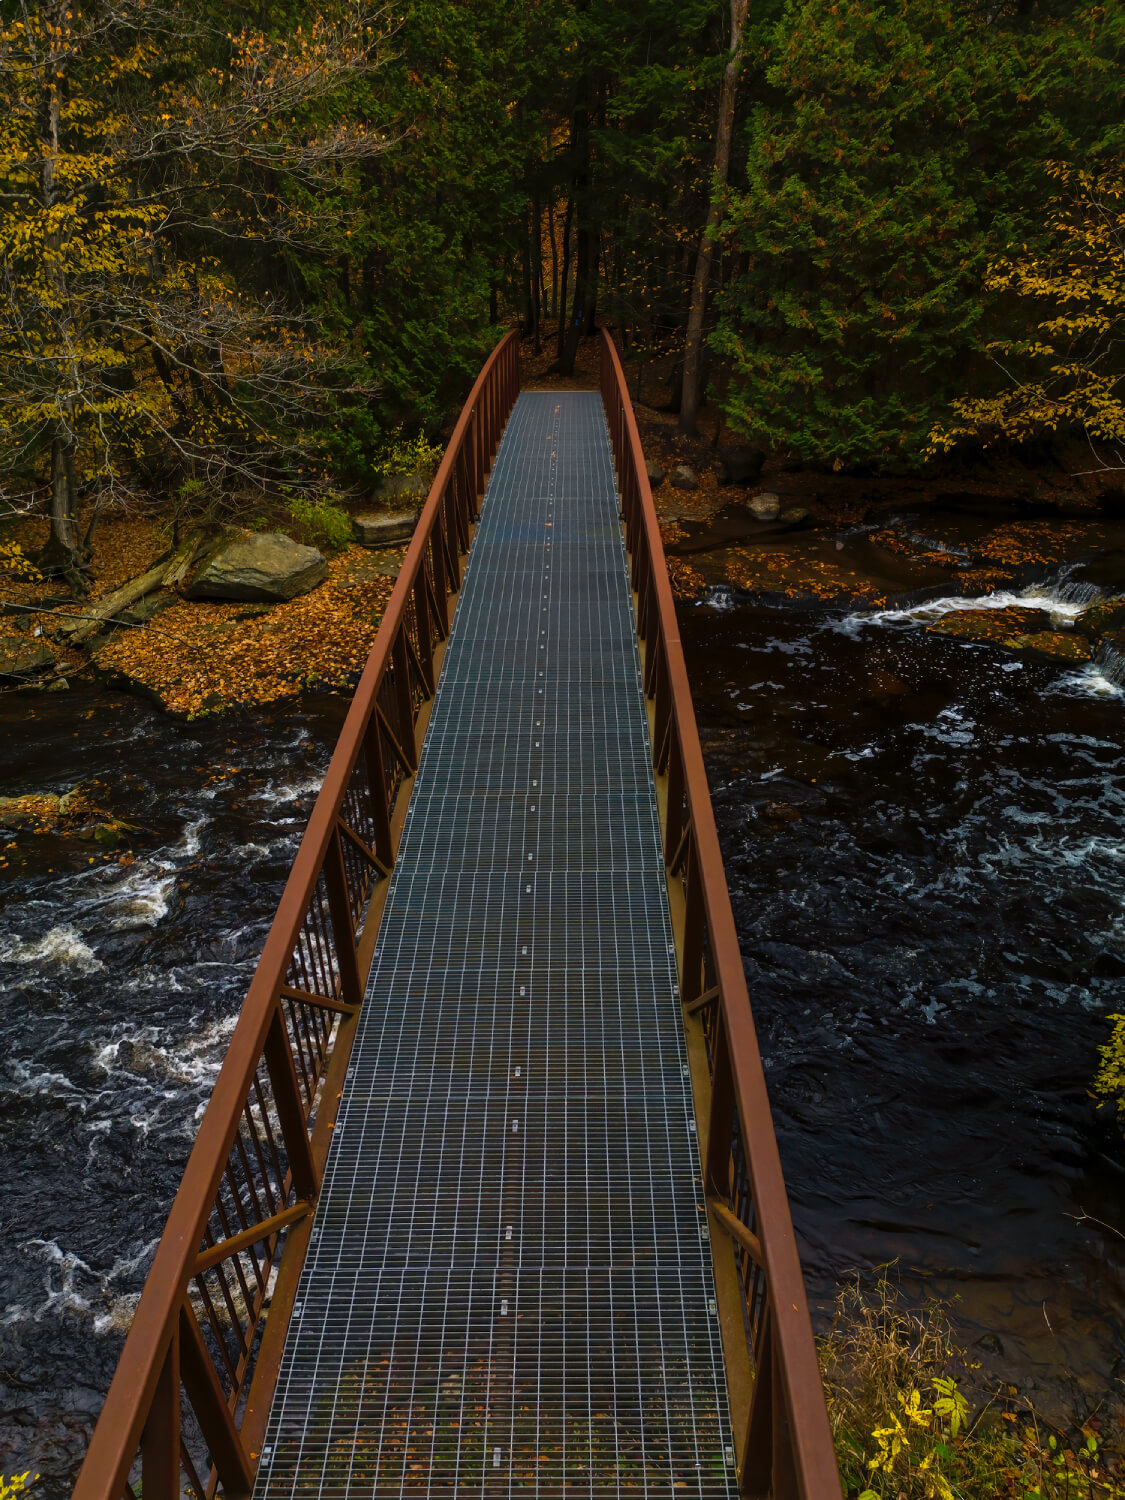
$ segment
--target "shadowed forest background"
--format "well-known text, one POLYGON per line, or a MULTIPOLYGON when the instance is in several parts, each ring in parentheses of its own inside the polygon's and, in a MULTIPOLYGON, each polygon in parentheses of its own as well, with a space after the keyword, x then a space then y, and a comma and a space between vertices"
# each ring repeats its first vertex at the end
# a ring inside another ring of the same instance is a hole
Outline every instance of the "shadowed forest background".
POLYGON ((391 597, 432 471, 487 351, 518 321, 525 388, 591 387, 600 327, 620 344, 648 462, 822 1358, 841 1472, 854 1500, 1125 1496, 1125 1289, 1120 1168, 1125 1096, 1121 705, 1125 702, 1125 6, 1026 0, 524 0, 411 0, 373 8, 180 0, 0 0, 0 614, 0 792, 0 980, 0 1155, 0 1476, 39 1469, 44 1500, 68 1494, 341 718, 391 597), (193 593, 214 541, 299 543, 322 547, 289 593, 193 593))
POLYGON ((0 469, 10 511, 54 515, 45 564, 80 587, 92 523, 163 496, 180 511, 240 520, 264 496, 318 506, 369 487, 405 439, 438 432, 502 323, 517 315, 526 335, 570 371, 581 339, 605 321, 619 329, 638 392, 677 411, 687 432, 708 396, 722 411, 725 435, 837 470, 911 469, 952 447, 960 459, 984 442, 1088 436, 1090 468, 1120 468, 1119 324, 1122 313, 1121 6, 909 1, 889 5, 731 0, 439 4, 424 0, 380 9, 216 6, 137 0, 104 5, 32 0, 4 7, 0 141, 0 469))

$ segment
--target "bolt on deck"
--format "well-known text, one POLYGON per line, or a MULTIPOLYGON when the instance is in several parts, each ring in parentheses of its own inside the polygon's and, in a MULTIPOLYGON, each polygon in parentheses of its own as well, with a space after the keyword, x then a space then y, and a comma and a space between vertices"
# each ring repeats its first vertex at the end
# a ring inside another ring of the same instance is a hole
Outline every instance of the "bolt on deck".
POLYGON ((735 1496, 737 1487, 637 642, 608 431, 597 394, 537 393, 520 395, 495 462, 459 601, 396 862, 254 1490, 261 1499, 450 1493, 735 1496))

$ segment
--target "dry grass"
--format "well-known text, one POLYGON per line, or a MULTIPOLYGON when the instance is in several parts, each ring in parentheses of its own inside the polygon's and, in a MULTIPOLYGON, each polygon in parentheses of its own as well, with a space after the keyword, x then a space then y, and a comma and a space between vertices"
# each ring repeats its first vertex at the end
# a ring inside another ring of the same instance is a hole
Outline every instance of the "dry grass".
POLYGON ((877 1500, 1064 1500, 1122 1500, 1121 1460, 1097 1415, 1076 1421, 1072 1431, 1050 1431, 1028 1401, 1012 1394, 1013 1388, 982 1395, 971 1390, 976 1366, 956 1341, 946 1306, 933 1301, 920 1308, 909 1307, 897 1285, 885 1275, 873 1286, 864 1286, 857 1277, 840 1291, 831 1330, 821 1342, 821 1362, 846 1496, 877 1500))

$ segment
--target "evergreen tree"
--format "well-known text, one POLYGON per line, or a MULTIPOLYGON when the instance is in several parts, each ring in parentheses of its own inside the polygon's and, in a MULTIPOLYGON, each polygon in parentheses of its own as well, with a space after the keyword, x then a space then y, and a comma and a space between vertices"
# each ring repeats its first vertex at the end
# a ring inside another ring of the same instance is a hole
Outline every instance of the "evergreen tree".
POLYGON ((746 190, 734 194, 725 227, 725 249, 733 270, 713 346, 730 361, 734 377, 725 410, 738 428, 811 460, 884 466, 917 462, 936 418, 963 383, 965 363, 979 338, 985 264, 1008 244, 1040 238, 1044 219, 1041 164, 1047 157, 1082 150, 1103 132, 1111 98, 1119 98, 1121 18, 1086 6, 1061 19, 1024 6, 1019 17, 990 16, 935 0, 843 4, 821 0, 792 0, 772 33, 766 97, 753 108, 746 132, 746 190))

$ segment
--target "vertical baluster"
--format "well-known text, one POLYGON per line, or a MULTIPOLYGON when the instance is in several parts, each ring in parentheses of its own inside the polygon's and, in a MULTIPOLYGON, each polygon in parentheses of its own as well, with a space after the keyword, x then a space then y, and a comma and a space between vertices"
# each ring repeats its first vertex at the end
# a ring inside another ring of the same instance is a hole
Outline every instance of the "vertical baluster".
POLYGON ((341 985, 341 997, 347 1004, 358 1007, 362 1000, 362 985, 359 970, 351 903, 348 894, 347 879, 338 825, 333 831, 325 856, 324 871, 330 918, 341 985))
POLYGON ((683 765, 678 736, 674 725, 669 748, 667 776, 667 805, 665 831, 664 856, 666 865, 674 858, 682 837, 684 824, 683 791, 683 765))
POLYGON ((437 623, 441 637, 447 636, 449 627, 447 565, 441 531, 441 518, 439 514, 434 523, 429 541, 432 572, 437 609, 437 623))
POLYGON ((181 1399, 180 1394, 180 1336, 178 1325, 173 1330, 170 1344, 161 1367, 141 1439, 142 1474, 142 1492, 146 1500, 180 1500, 181 1399))
POLYGON ((394 854, 392 840, 390 813, 386 792, 386 782, 379 722, 377 716, 373 712, 368 720, 364 738, 364 751, 367 763, 374 829, 374 852, 387 868, 391 866, 394 854))
POLYGON ((467 459, 463 444, 458 450, 455 463, 455 470, 457 477, 459 496, 467 518, 470 523, 475 523, 479 516, 475 497, 472 492, 467 459))
POLYGON ((474 505, 478 502, 481 490, 477 438, 477 422, 476 407, 469 416, 463 447, 466 453, 471 491, 474 505))
POLYGON ((773 1387, 774 1395, 772 1403, 772 1500, 799 1500, 791 1432, 787 1412, 782 1375, 780 1342, 773 1338, 773 1387))
POLYGON ((184 1383, 227 1500, 249 1495, 253 1487, 254 1471, 247 1456, 201 1332, 189 1304, 181 1309, 180 1322, 182 1342, 184 1383))
POLYGON ((655 597, 655 588, 651 583, 646 590, 643 614, 641 619, 643 640, 646 646, 644 681, 644 691, 647 698, 655 697, 661 668, 666 665, 666 652, 664 640, 658 627, 654 628, 658 615, 655 597))
POLYGON ((744 1497, 770 1497, 774 1465, 773 1444, 776 1424, 773 1411, 775 1388, 772 1316, 767 1299, 763 1314, 757 1352, 754 1383, 743 1451, 739 1489, 744 1497))
POLYGON ((734 1097, 725 1022, 722 1017, 720 1003, 711 1056, 711 1094, 709 1112, 707 1158, 705 1165, 705 1189, 726 1201, 731 1197, 731 1143, 734 1114, 734 1097))
POLYGON ((279 1006, 275 1011, 264 1046, 264 1054, 270 1077, 278 1120, 289 1163, 293 1185, 298 1197, 311 1201, 315 1198, 318 1184, 288 1036, 281 1011, 279 1006))
POLYGON ((658 774, 662 774, 666 768, 669 752, 667 738, 672 725, 672 711, 671 692, 666 650, 662 635, 659 639, 661 658, 657 666, 655 689, 654 720, 654 742, 655 768, 658 774))
POLYGON ((398 742, 409 762, 411 771, 417 767, 417 749, 414 731, 413 699, 411 689, 408 650, 405 634, 405 623, 401 623, 392 647, 391 655, 394 673, 394 683, 398 713, 398 742))
POLYGON ((702 966, 704 927, 704 909, 702 883, 694 837, 689 835, 685 887, 685 900, 681 994, 685 1003, 694 1000, 702 991, 702 966))
POLYGON ((455 507, 452 493, 448 489, 443 497, 441 511, 438 524, 444 523, 450 572, 449 589, 455 593, 460 587, 461 580, 460 565, 460 550, 455 507))
POLYGON ((433 666, 433 644, 430 623, 431 606, 427 594, 427 584, 424 564, 419 568, 412 592, 415 618, 417 625, 418 647, 419 655, 427 680, 426 685, 428 692, 432 695, 434 685, 433 666))

